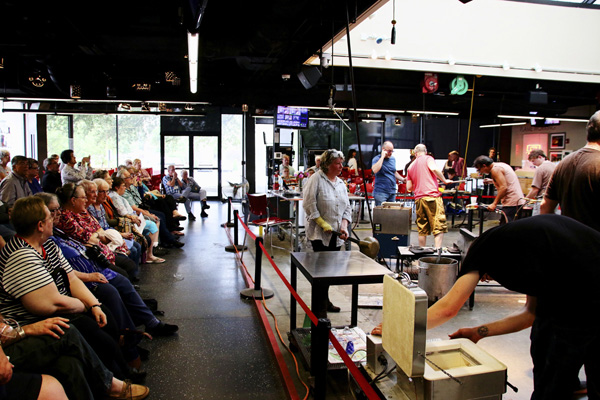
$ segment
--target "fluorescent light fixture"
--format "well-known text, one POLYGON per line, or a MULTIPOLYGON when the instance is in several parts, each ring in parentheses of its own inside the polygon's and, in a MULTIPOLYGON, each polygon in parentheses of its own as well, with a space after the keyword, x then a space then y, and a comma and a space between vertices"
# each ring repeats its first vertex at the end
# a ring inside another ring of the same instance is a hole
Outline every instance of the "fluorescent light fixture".
POLYGON ((190 78, 190 93, 197 93, 198 77, 198 61, 199 41, 199 37, 197 33, 191 34, 193 33, 188 32, 188 55, 190 78))
MULTIPOLYGON (((310 120, 315 120, 332 121, 340 121, 340 118, 326 117, 310 117, 310 120)), ((341 119, 344 121, 349 121, 349 119, 341 119)))
POLYGON ((513 126, 526 125, 526 122, 520 122, 516 123, 498 124, 484 125, 480 125, 479 128, 491 128, 496 127, 513 126))
POLYGON ((365 112, 384 113, 403 113, 406 111, 402 110, 384 109, 373 109, 361 108, 357 108, 357 110, 355 111, 361 112, 365 112))
POLYGON ((550 118, 553 120, 557 120, 563 122, 574 122, 585 123, 589 122, 589 119, 568 118, 567 118, 550 118))
MULTIPOLYGON (((138 103, 142 102, 138 99, 137 100, 131 99, 130 100, 124 99, 119 100, 115 99, 85 99, 75 100, 68 98, 31 98, 9 97, 3 97, 2 100, 9 102, 53 102, 76 103, 138 103)), ((209 102, 198 102, 182 101, 160 100, 146 100, 146 102, 151 103, 185 104, 202 105, 209 105, 209 102)))
POLYGON ((498 118, 503 118, 522 119, 530 120, 533 119, 542 120, 546 118, 541 117, 529 116, 525 116, 507 115, 498 115, 498 118))
POLYGON ((413 114, 425 114, 438 115, 442 115, 457 116, 460 114, 457 112, 448 112, 428 111, 421 111, 409 110, 405 112, 407 112, 413 114))

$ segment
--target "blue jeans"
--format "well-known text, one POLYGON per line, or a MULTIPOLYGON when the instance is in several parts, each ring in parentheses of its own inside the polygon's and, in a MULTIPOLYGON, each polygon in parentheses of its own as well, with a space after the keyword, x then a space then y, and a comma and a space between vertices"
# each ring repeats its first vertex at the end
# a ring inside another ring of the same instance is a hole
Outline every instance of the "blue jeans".
POLYGON ((130 318, 133 322, 134 326, 144 325, 147 328, 155 327, 159 322, 159 321, 148 308, 129 280, 121 275, 118 274, 108 282, 117 290, 130 318))
POLYGON ((377 192, 373 191, 373 197, 375 201, 375 205, 378 206, 382 204, 384 202, 395 202, 396 200, 396 192, 391 193, 381 192, 377 192))

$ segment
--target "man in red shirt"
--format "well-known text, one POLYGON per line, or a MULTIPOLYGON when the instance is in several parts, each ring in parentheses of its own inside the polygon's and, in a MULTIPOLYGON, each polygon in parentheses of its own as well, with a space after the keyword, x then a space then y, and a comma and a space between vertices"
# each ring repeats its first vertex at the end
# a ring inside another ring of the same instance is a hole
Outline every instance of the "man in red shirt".
POLYGON ((431 234, 434 236, 434 243, 436 248, 440 248, 442 245, 443 234, 447 231, 446 219, 444 206, 438 186, 438 180, 445 184, 449 184, 453 181, 448 181, 437 167, 434 159, 427 154, 426 145, 419 144, 415 147, 414 152, 416 157, 408 169, 407 182, 407 190, 414 193, 416 210, 416 223, 418 228, 419 238, 419 245, 423 247, 426 245, 426 237, 431 234))

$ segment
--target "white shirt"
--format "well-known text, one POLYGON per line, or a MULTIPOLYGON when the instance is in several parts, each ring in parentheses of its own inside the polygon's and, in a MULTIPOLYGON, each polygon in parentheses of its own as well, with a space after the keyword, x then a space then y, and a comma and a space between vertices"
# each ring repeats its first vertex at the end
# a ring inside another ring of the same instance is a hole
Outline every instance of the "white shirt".
MULTIPOLYGON (((303 189, 303 207, 306 214, 306 235, 309 240, 321 240, 326 247, 330 243, 332 232, 325 233, 318 225, 315 221, 316 218, 321 217, 332 226, 333 230, 340 231, 342 219, 346 219, 350 225, 352 219, 351 212, 351 208, 348 197, 346 185, 339 177, 336 177, 335 182, 331 182, 324 172, 320 170, 309 179, 303 189)), ((337 246, 342 246, 345 242, 338 238, 337 241, 337 246)))

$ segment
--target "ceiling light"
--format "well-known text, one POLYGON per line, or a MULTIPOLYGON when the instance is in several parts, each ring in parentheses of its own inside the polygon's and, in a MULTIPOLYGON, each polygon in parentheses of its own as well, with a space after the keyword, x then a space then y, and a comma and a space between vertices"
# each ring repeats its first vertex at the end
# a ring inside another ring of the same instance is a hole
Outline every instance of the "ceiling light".
POLYGON ((563 122, 571 122, 588 123, 589 121, 589 119, 577 118, 552 118, 552 120, 555 120, 563 122))
POLYGON ((384 109, 372 109, 362 108, 358 108, 357 111, 366 112, 393 113, 403 113, 406 111, 402 110, 384 109))
POLYGON ((185 106, 185 110, 188 111, 193 111, 194 109, 192 105, 190 104, 186 104, 185 106))
POLYGON ((517 123, 498 124, 484 125, 480 125, 479 128, 487 128, 498 127, 509 126, 513 126, 526 125, 526 122, 519 122, 517 123))
POLYGON ((133 88, 137 91, 151 91, 151 89, 152 85, 148 83, 136 83, 132 85, 132 89, 133 88))
POLYGON ((129 103, 121 103, 117 106, 117 110, 120 111, 130 111, 131 109, 131 107, 129 103))
POLYGON ((371 59, 375 60, 376 59, 378 58, 377 53, 375 50, 376 49, 373 49, 371 55, 371 59))
POLYGON ((387 50, 385 54, 385 58, 387 61, 391 61, 392 58, 390 52, 388 51, 387 50))
POLYGON ((190 93, 197 93, 198 81, 198 63, 199 41, 199 36, 197 33, 191 34, 193 33, 188 32, 188 56, 190 79, 190 93))
POLYGON ((80 85, 76 84, 72 84, 71 86, 70 84, 70 97, 74 99, 80 99, 82 94, 82 90, 80 85))
POLYGON ((457 112, 448 112, 428 111, 413 111, 409 110, 408 113, 417 114, 421 114, 440 115, 457 116, 460 114, 457 112))
POLYGON ((29 77, 29 80, 34 87, 36 87, 40 88, 44 86, 46 82, 46 78, 45 78, 38 74, 37 76, 33 76, 29 77))
POLYGON ((505 115, 499 115, 496 117, 501 118, 505 118, 520 119, 524 119, 528 120, 533 119, 541 120, 545 118, 541 117, 527 116, 525 116, 505 115))

